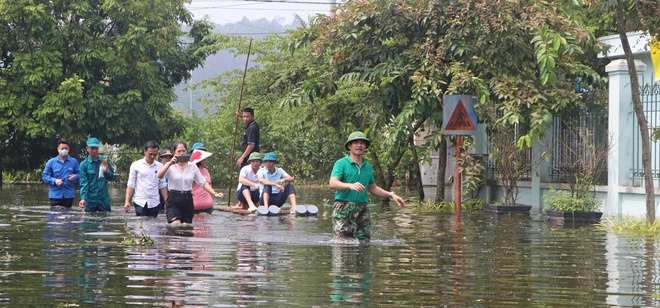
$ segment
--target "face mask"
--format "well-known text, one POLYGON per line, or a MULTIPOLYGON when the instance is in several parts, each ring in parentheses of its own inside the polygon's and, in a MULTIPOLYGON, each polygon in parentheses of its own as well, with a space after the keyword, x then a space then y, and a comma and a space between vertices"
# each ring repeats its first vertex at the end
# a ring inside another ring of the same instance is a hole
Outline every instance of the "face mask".
POLYGON ((62 157, 68 156, 69 150, 60 150, 58 151, 60 156, 64 156, 62 157))

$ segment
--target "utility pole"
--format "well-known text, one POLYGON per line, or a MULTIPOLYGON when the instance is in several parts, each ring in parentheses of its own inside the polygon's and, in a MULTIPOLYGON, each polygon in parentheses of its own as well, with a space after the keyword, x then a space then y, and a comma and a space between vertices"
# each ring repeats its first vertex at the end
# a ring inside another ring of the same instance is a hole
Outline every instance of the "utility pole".
POLYGON ((330 16, 333 16, 337 5, 336 0, 329 0, 330 11, 329 9, 330 16))
POLYGON ((188 83, 189 90, 189 116, 192 116, 192 100, 193 95, 191 87, 192 85, 192 79, 193 77, 192 72, 191 70, 191 75, 190 79, 188 83))

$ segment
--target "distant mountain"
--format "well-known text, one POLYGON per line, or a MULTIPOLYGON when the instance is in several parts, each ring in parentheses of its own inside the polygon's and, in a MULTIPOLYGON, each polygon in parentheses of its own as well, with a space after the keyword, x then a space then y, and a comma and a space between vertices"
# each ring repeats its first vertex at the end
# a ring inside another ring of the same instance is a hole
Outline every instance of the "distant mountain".
MULTIPOLYGON (((207 89, 197 89, 192 92, 183 90, 189 84, 193 84, 198 83, 207 78, 215 78, 226 71, 237 70, 243 70, 245 66, 245 58, 237 58, 227 50, 223 50, 213 55, 209 56, 204 63, 203 66, 193 70, 191 79, 186 83, 182 83, 174 87, 178 99, 172 103, 172 107, 189 113, 191 106, 197 115, 203 115, 203 106, 200 100, 211 90, 207 89)), ((293 23, 286 25, 282 25, 275 19, 270 21, 264 18, 253 21, 244 18, 240 22, 224 24, 225 25, 215 24, 212 32, 233 35, 251 36, 255 40, 261 39, 272 33, 279 34, 284 34, 286 30, 295 28, 301 25, 297 19, 293 23)))

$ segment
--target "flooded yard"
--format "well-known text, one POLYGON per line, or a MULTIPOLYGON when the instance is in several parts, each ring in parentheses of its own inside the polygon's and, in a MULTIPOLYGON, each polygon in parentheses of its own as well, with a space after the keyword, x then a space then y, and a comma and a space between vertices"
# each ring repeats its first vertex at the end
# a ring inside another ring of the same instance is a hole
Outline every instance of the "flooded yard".
POLYGON ((479 213, 464 213, 459 224, 452 215, 422 213, 395 207, 372 206, 372 243, 367 247, 331 244, 331 207, 325 203, 334 195, 328 188, 297 188, 301 204, 315 204, 320 208, 317 218, 245 216, 216 211, 210 216, 196 216, 192 225, 176 228, 168 227, 164 215, 144 220, 122 210, 123 188, 112 188, 113 212, 94 215, 86 214, 79 208, 55 211, 49 208, 46 185, 7 185, 0 193, 0 215, 5 218, 0 224, 0 305, 65 307, 88 306, 171 306, 173 302, 186 307, 217 306, 327 306, 352 304, 358 306, 450 306, 454 307, 533 306, 659 306, 658 245, 654 240, 610 233, 593 226, 556 225, 538 213, 527 216, 496 216, 479 213), (124 242, 135 237, 148 237, 154 241, 153 245, 141 247, 124 242))

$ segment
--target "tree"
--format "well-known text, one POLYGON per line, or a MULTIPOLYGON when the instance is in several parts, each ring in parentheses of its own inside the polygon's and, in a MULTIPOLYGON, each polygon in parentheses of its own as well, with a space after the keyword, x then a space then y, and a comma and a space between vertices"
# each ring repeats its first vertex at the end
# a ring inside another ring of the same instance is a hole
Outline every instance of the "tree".
MULTIPOLYGON (((336 118, 341 114, 336 112, 341 104, 339 100, 341 95, 330 101, 324 101, 314 108, 299 108, 291 109, 287 106, 281 106, 277 103, 283 94, 293 90, 299 81, 311 71, 321 69, 320 65, 309 62, 314 58, 302 50, 294 54, 285 50, 290 40, 288 36, 272 35, 252 43, 250 62, 259 64, 248 68, 240 107, 253 107, 255 111, 255 120, 259 123, 261 130, 260 152, 276 151, 287 171, 301 180, 316 183, 326 182, 334 161, 344 153, 343 146, 346 136, 341 134, 334 125, 336 118)), ((221 74, 218 78, 205 80, 200 86, 211 87, 214 91, 204 100, 207 106, 218 111, 214 114, 209 114, 200 129, 199 134, 206 137, 207 142, 213 143, 210 148, 216 148, 222 152, 217 161, 221 181, 228 182, 228 169, 234 165, 230 157, 232 151, 235 120, 235 111, 238 107, 243 71, 236 70, 221 74)), ((230 49, 245 62, 248 46, 248 37, 234 37, 229 41, 222 44, 222 48, 230 49)), ((237 142, 237 154, 240 149, 240 141, 243 125, 239 119, 237 142)), ((233 183, 236 183, 237 173, 234 173, 233 183)))
MULTIPOLYGON (((359 86, 369 93, 367 100, 349 100, 344 103, 351 110, 358 106, 376 111, 367 124, 375 134, 386 133, 388 146, 377 155, 390 158, 393 165, 409 145, 408 140, 425 127, 441 128, 442 124, 442 95, 472 93, 477 96, 481 112, 497 111, 503 116, 486 125, 503 126, 524 124, 530 131, 517 140, 518 147, 528 147, 540 138, 551 123, 553 113, 578 102, 579 96, 572 90, 575 79, 581 76, 593 81, 601 78, 584 63, 584 52, 592 50, 596 42, 594 36, 573 16, 579 8, 570 1, 551 2, 526 0, 520 1, 490 0, 477 2, 465 0, 444 1, 426 0, 398 1, 375 0, 371 1, 351 1, 340 7, 334 16, 325 18, 294 34, 293 46, 310 46, 320 62, 330 63, 329 70, 300 82, 298 87, 284 101, 314 103, 304 97, 330 95, 341 91, 344 82, 350 81, 352 87, 359 86)), ((442 146, 442 132, 438 129, 428 138, 437 146, 442 146)))
POLYGON ((651 160, 650 139, 648 122, 645 116, 640 96, 640 85, 631 48, 627 36, 627 31, 642 31, 654 37, 660 34, 660 4, 655 0, 588 0, 597 16, 591 20, 606 31, 612 29, 619 35, 625 55, 630 76, 633 107, 638 122, 641 135, 643 175, 645 185, 646 205, 646 214, 648 223, 652 225, 656 218, 655 207, 655 198, 651 160))
MULTIPOLYGON (((184 6, 184 1, 146 1, 56 0, 50 1, 0 0, 0 66, 0 131, 3 142, 0 146, 0 156, 25 155, 7 147, 13 143, 37 143, 42 139, 51 143, 59 136, 68 137, 72 142, 81 144, 91 134, 105 142, 141 146, 147 139, 164 140, 182 130, 182 119, 173 114, 170 104, 175 98, 172 87, 190 76, 190 70, 200 65, 213 50, 208 48, 215 42, 209 35, 210 27, 206 21, 193 21, 190 13, 184 6), (182 31, 181 24, 189 26, 187 31, 182 31)), ((31 158, 28 168, 42 162, 31 158)))

